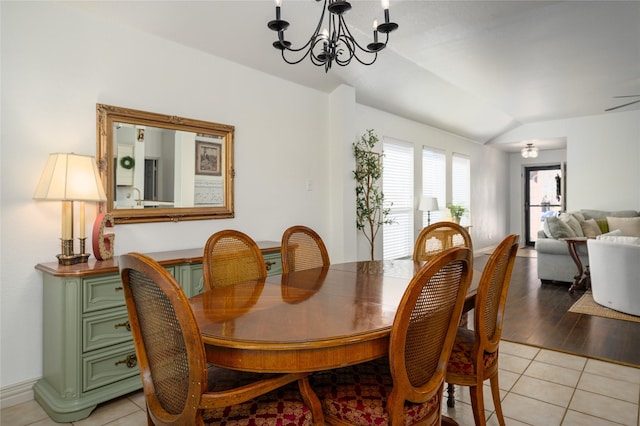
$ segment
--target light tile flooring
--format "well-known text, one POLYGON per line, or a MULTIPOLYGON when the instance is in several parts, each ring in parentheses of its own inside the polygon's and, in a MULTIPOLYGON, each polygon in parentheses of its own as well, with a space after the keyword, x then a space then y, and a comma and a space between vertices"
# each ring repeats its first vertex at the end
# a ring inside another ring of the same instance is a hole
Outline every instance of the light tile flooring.
MULTIPOLYGON (((640 369, 534 347, 503 341, 501 345, 500 364, 500 385, 503 411, 507 425, 554 425, 597 426, 616 425, 640 426, 639 415, 640 393, 640 369)), ((146 425, 146 416, 144 410, 144 400, 140 391, 99 406, 88 418, 72 423, 79 426, 111 426, 146 425)), ((1 426, 44 425, 56 425, 34 400, 1 410, 0 421, 1 426)), ((456 406, 452 408, 443 407, 443 413, 455 419, 462 426, 474 425, 468 388, 456 388, 456 406)), ((499 425, 495 415, 489 387, 484 386, 485 408, 489 426, 499 425)))

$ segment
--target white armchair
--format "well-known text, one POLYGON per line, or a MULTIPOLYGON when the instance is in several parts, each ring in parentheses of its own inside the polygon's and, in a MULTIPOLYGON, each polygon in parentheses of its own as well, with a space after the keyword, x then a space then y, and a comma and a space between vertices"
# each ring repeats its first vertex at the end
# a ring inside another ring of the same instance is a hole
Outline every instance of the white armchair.
POLYGON ((595 302, 606 307, 629 314, 640 316, 640 237, 617 236, 591 240, 587 241, 592 293, 595 302))

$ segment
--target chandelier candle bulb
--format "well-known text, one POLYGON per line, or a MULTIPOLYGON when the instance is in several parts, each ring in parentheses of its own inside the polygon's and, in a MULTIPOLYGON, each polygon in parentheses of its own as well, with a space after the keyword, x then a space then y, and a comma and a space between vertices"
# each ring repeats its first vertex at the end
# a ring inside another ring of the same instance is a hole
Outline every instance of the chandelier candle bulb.
POLYGON ((374 43, 377 43, 378 41, 378 33, 377 29, 378 25, 378 21, 376 20, 373 21, 374 37, 374 43))

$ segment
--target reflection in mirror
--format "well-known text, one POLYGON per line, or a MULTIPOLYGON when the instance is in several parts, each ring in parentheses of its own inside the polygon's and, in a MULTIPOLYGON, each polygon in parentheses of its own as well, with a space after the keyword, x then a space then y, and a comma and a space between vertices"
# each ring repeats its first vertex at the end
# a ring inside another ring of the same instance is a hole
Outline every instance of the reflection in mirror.
POLYGON ((225 125, 97 104, 98 130, 98 152, 99 166, 107 194, 106 211, 112 214, 116 223, 200 219, 223 217, 233 217, 233 127, 225 125))

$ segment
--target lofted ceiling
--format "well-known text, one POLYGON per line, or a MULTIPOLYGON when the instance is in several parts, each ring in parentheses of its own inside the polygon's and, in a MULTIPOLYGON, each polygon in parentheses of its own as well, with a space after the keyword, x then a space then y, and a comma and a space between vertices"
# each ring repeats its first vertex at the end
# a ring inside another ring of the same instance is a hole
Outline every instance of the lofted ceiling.
MULTIPOLYGON (((155 35, 324 92, 330 92, 343 83, 354 87, 359 103, 436 127, 480 143, 488 143, 504 132, 526 123, 605 113, 605 109, 640 99, 613 97, 627 95, 640 95, 640 1, 423 1, 391 0, 390 17, 400 28, 391 34, 389 45, 379 55, 375 64, 366 67, 355 62, 346 67, 333 67, 328 73, 306 60, 297 65, 287 65, 271 44, 277 37, 265 24, 276 16, 274 0, 246 1, 63 1, 67 5, 155 35)), ((323 3, 310 0, 282 0, 282 18, 292 23, 286 38, 296 46, 304 44, 317 24, 323 3)), ((382 20, 380 1, 351 0, 353 8, 345 17, 360 44, 366 45, 372 39, 372 19, 382 20)), ((565 140, 558 139, 535 142, 542 149, 563 148, 565 140)), ((524 145, 521 141, 511 141, 498 147, 507 151, 516 151, 524 145)), ((640 109, 640 102, 608 113, 640 109)))

